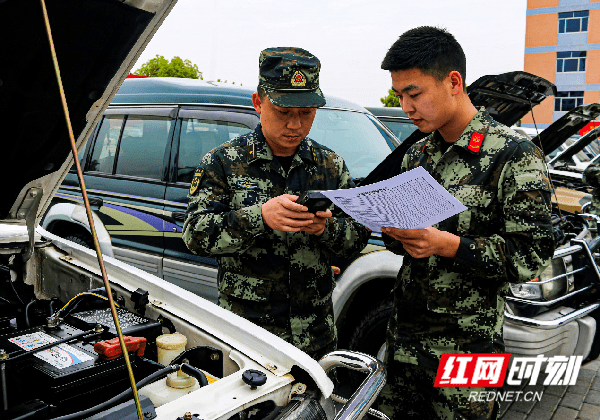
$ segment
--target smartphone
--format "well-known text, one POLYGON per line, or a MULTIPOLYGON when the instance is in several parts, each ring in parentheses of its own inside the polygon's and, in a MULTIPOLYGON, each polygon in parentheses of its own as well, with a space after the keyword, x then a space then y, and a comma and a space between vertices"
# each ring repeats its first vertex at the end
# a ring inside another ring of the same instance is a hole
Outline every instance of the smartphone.
POLYGON ((300 194, 296 202, 305 206, 308 207, 308 211, 312 213, 316 213, 318 211, 324 211, 331 205, 331 201, 319 191, 313 190, 309 191, 306 191, 300 194))

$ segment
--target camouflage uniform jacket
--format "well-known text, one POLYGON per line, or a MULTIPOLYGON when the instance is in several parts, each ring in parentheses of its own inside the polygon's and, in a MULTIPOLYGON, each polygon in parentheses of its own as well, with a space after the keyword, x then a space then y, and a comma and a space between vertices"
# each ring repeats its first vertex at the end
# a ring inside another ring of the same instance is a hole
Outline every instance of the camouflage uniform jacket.
MULTIPOLYGON (((388 334, 388 349, 395 349, 394 360, 436 369, 442 353, 480 352, 487 353, 503 351, 502 328, 504 305, 509 282, 516 283, 526 282, 538 276, 549 263, 553 254, 554 244, 551 223, 550 184, 541 151, 530 141, 492 119, 486 111, 479 110, 457 141, 443 153, 441 147, 442 137, 435 132, 414 145, 405 155, 402 166, 403 172, 421 165, 443 186, 468 209, 433 226, 460 236, 460 243, 455 259, 435 255, 419 260, 406 254, 395 286, 394 297, 395 303, 388 334)), ((387 247, 395 253, 404 253, 401 243, 388 237, 387 247)))
POLYGON ((332 253, 347 258, 363 249, 368 239, 368 230, 342 213, 334 212, 321 236, 311 235, 305 232, 289 233, 273 230, 264 223, 262 216, 262 204, 274 197, 284 194, 297 194, 306 190, 322 190, 355 187, 342 157, 306 137, 299 145, 287 176, 266 142, 259 124, 254 132, 237 138, 213 150, 203 158, 196 172, 189 195, 188 216, 183 229, 183 238, 190 250, 198 255, 217 256, 219 264, 218 278, 219 304, 267 329, 309 353, 334 344, 336 333, 333 316, 332 293, 334 281, 330 260, 332 253))

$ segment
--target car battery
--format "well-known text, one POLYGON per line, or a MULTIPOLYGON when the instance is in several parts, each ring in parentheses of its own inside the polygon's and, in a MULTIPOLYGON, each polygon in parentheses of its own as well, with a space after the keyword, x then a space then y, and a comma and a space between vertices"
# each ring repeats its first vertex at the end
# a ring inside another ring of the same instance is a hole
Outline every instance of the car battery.
MULTIPOLYGON (((10 355, 6 368, 9 400, 15 403, 26 401, 32 398, 31 389, 35 388, 35 397, 55 406, 66 408, 71 412, 86 408, 113 396, 129 387, 129 376, 122 356, 113 360, 104 360, 95 352, 93 347, 95 342, 115 337, 114 325, 109 309, 96 309, 70 315, 59 327, 52 329, 36 327, 0 336, 0 346, 10 355), (96 324, 104 325, 109 330, 99 335, 95 335, 90 339, 77 339, 11 362, 10 358, 48 343, 72 336, 93 329, 96 324), (78 398, 85 394, 86 398, 78 398)), ((160 323, 119 309, 118 314, 124 335, 149 336, 155 338, 161 331, 160 323)), ((130 353, 130 360, 135 374, 138 363, 136 356, 130 353)))
MULTIPOLYGON (((150 342, 154 342, 157 337, 162 334, 162 323, 140 316, 121 308, 116 308, 118 318, 121 330, 124 335, 144 337, 150 342)), ((86 330, 93 329, 97 323, 105 327, 111 335, 111 338, 117 336, 111 311, 108 307, 103 309, 95 309, 78 312, 70 315, 66 319, 66 323, 82 330, 86 330)))

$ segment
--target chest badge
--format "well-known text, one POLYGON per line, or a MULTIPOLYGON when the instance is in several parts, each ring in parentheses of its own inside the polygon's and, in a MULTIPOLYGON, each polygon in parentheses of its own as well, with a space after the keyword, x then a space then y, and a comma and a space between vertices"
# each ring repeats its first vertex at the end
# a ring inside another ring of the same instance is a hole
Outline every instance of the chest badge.
POLYGON ((484 136, 484 134, 477 132, 473 132, 470 141, 468 145, 468 149, 476 153, 480 150, 484 136))
POLYGON ((199 185, 204 172, 204 168, 197 168, 195 172, 191 184, 189 194, 192 195, 197 191, 199 185))
POLYGON ((254 189, 258 188, 258 182, 249 180, 250 179, 244 179, 237 181, 237 186, 241 188, 248 189, 254 189))

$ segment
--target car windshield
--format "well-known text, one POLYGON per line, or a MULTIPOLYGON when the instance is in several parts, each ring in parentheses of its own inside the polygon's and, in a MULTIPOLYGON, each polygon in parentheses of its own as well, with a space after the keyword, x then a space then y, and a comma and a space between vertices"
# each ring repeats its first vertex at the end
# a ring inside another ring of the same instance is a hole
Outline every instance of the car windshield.
POLYGON ((331 149, 337 153, 344 159, 352 177, 358 179, 366 177, 391 151, 398 143, 396 139, 389 135, 376 121, 365 114, 357 112, 329 109, 318 109, 309 137, 326 147, 331 149))
POLYGON ((414 124, 405 122, 388 120, 382 119, 383 123, 392 131, 401 142, 403 141, 418 128, 414 124))
MULTIPOLYGON (((590 144, 586 146, 582 150, 578 152, 574 155, 579 162, 590 162, 597 154, 596 149, 598 148, 597 139, 590 144)), ((581 139, 581 136, 576 135, 569 138, 555 151, 552 153, 555 155, 559 152, 561 152, 581 139)), ((574 162, 570 162, 569 165, 574 162)))
POLYGON ((597 138, 591 142, 587 147, 592 155, 593 153, 593 158, 594 158, 599 155, 600 155, 600 142, 598 138, 597 138))

